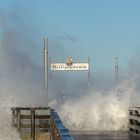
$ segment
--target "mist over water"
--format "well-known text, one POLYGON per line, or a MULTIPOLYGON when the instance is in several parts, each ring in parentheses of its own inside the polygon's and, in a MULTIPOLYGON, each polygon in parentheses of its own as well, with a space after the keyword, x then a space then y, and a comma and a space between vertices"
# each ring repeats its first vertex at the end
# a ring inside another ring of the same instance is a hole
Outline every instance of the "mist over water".
MULTIPOLYGON (((61 94, 61 89, 64 85, 67 79, 64 76, 61 84, 57 78, 57 80, 61 86, 53 87, 56 91, 60 91, 57 96, 61 96, 59 98, 55 97, 55 93, 53 99, 49 104, 54 107, 57 106, 57 110, 60 115, 65 126, 71 130, 76 131, 82 131, 111 130, 127 130, 128 124, 128 108, 131 106, 139 106, 139 95, 136 90, 138 86, 139 73, 137 76, 133 76, 133 78, 126 78, 118 87, 118 89, 113 89, 109 91, 99 92, 101 91, 91 92, 90 95, 87 91, 83 94, 75 93, 72 97, 64 98, 62 103, 59 103, 59 99, 63 96, 61 94)), ((0 83, 0 115, 1 113, 0 122, 0 129, 1 127, 0 135, 0 139, 7 140, 19 140, 19 134, 16 130, 11 127, 11 112, 10 108, 16 106, 43 106, 47 105, 43 92, 43 69, 34 63, 33 63, 28 54, 22 52, 18 49, 14 47, 11 48, 7 47, 7 36, 3 36, 3 40, 0 46, 0 74, 1 78, 0 83), (23 63, 24 67, 21 71, 20 60, 21 56, 23 56, 23 63)), ((78 84, 77 85, 81 92, 84 84, 84 83, 77 80, 78 84)), ((72 88, 68 81, 68 90, 65 90, 71 93, 72 88)), ((50 91, 49 95, 51 95, 53 91, 50 91)), ((57 81, 55 84, 58 85, 57 81)))
POLYGON ((43 93, 42 85, 43 81, 42 68, 33 62, 30 56, 31 55, 30 51, 33 46, 31 42, 31 40, 29 44, 28 37, 25 37, 20 29, 18 31, 18 29, 21 25, 22 24, 18 24, 18 17, 15 13, 14 18, 14 22, 15 24, 11 23, 9 26, 8 22, 10 18, 12 22, 13 21, 12 16, 13 13, 5 13, 7 12, 1 10, 0 19, 0 27, 3 29, 0 38, 0 140, 19 140, 19 134, 16 129, 12 128, 11 125, 11 107, 20 106, 41 106, 45 104, 43 98, 44 98, 43 93), (21 65, 21 57, 23 58, 22 63, 21 65), (16 28, 15 27, 16 24, 16 28))
MULTIPOLYGON (((36 48, 31 38, 31 41, 28 36, 22 34, 24 27, 21 31, 21 26, 25 27, 22 22, 16 14, 8 16, 6 16, 10 14, 1 11, 0 20, 0 24, 3 28, 0 43, 0 140, 19 140, 19 134, 16 130, 11 127, 11 112, 10 108, 16 106, 47 106, 46 100, 43 93, 43 68, 39 66, 34 62, 33 62, 31 57, 33 54, 32 50, 36 48), (23 68, 21 68, 21 55, 23 59, 22 61, 23 68), (11 26, 9 20, 10 20, 14 21, 11 26), (14 19, 11 18, 14 17, 14 19)), ((76 93, 72 94, 72 97, 63 98, 63 102, 59 103, 59 99, 62 98, 61 90, 67 79, 64 76, 61 80, 57 79, 55 85, 53 82, 53 86, 56 85, 52 90, 50 88, 50 99, 53 94, 53 100, 48 104, 55 107, 56 107, 58 112, 67 128, 77 131, 85 131, 108 130, 127 130, 128 124, 128 108, 131 106, 139 106, 139 95, 137 90, 139 83, 140 79, 139 74, 133 78, 126 78, 119 86, 117 90, 113 89, 109 91, 100 92, 100 90, 90 93, 86 92, 83 94, 76 93), (58 99, 55 95, 60 96, 58 99), (58 92, 55 94, 52 92, 58 92)), ((82 79, 78 78, 76 87, 79 87, 79 92, 83 91, 83 87, 86 82, 82 79)), ((67 84, 68 88, 64 91, 71 93, 71 89, 76 88, 69 83, 67 84)), ((139 71, 134 71, 132 75, 139 71)), ((56 48, 53 49, 56 50, 56 48)))
POLYGON ((17 59, 16 59, 17 57, 19 61, 20 59, 19 54, 14 52, 16 51, 14 50, 8 55, 7 47, 6 49, 1 46, 3 45, 0 45, 0 78, 1 76, 0 81, 0 139, 3 140, 19 140, 19 134, 15 129, 11 127, 11 107, 20 106, 37 106, 41 105, 42 96, 41 93, 42 93, 41 88, 38 82, 38 87, 36 83, 37 75, 36 77, 35 74, 37 70, 39 75, 40 71, 39 73, 40 70, 33 64, 31 64, 31 67, 37 69, 33 72, 35 73, 31 75, 31 71, 34 71, 28 66, 25 71, 24 69, 24 73, 20 73, 19 63, 17 64, 16 65, 17 59), (34 78, 32 77, 35 76, 34 78))

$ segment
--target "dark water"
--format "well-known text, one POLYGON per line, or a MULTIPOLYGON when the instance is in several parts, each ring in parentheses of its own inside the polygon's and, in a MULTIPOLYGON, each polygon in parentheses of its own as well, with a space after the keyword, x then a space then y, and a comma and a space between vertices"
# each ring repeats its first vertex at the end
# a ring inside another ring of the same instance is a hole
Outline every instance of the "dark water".
POLYGON ((118 132, 114 131, 116 132, 112 131, 110 131, 104 132, 106 131, 102 132, 104 131, 100 132, 102 131, 98 132, 72 132, 72 134, 74 138, 74 140, 140 140, 140 136, 129 134, 131 133, 125 132, 120 132, 116 131, 118 132))

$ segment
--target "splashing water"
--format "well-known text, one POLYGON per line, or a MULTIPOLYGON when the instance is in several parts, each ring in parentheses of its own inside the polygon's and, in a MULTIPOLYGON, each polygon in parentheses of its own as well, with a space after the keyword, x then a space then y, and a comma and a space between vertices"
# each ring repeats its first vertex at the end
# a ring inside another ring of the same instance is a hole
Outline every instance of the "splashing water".
POLYGON ((1 108, 0 106, 0 115, 1 113, 0 118, 0 139, 3 140, 20 140, 20 138, 18 133, 15 128, 14 130, 11 125, 11 117, 10 102, 8 100, 4 99, 3 100, 0 96, 0 102, 1 100, 0 104, 1 108))
MULTIPOLYGON (((11 111, 11 107, 20 106, 40 106, 41 104, 42 98, 42 94, 41 96, 42 91, 40 89, 39 85, 34 88, 35 83, 32 79, 30 75, 28 75, 29 69, 25 74, 25 76, 18 73, 18 65, 17 67, 15 63, 16 61, 16 57, 20 54, 10 56, 10 54, 8 58, 7 50, 4 47, 0 46, 0 78, 1 76, 0 85, 0 140, 20 140, 19 132, 14 128, 12 128, 11 123, 11 116, 12 118, 11 111)), ((15 53, 15 50, 12 51, 15 53)), ((32 75, 34 75, 33 73, 32 71, 32 75)))
MULTIPOLYGON (((39 100, 41 99, 37 99, 38 95, 35 99, 34 97, 30 98, 29 94, 27 98, 27 94, 23 99, 21 96, 21 99, 19 95, 19 98, 17 93, 17 95, 13 93, 11 94, 13 95, 9 95, 8 93, 4 95, 1 94, 0 99, 0 115, 1 113, 0 118, 0 140, 22 140, 20 139, 20 135, 19 132, 16 130, 17 129, 12 127, 12 118, 11 107, 23 106, 27 107, 28 106, 40 106, 41 104, 39 100)), ((27 93, 23 93, 25 94, 27 93)))
POLYGON ((86 131, 107 130, 115 130, 113 131, 122 130, 127 130, 128 126, 128 108, 132 105, 133 105, 132 101, 130 101, 130 97, 132 99, 131 95, 135 93, 135 85, 133 80, 129 80, 131 81, 127 81, 123 82, 121 86, 119 86, 118 90, 114 90, 110 91, 107 93, 103 93, 97 92, 93 94, 95 95, 86 95, 82 97, 77 100, 73 100, 71 99, 66 101, 64 105, 62 105, 59 111, 60 114, 62 119, 66 126, 67 127, 71 129, 73 131, 86 131))

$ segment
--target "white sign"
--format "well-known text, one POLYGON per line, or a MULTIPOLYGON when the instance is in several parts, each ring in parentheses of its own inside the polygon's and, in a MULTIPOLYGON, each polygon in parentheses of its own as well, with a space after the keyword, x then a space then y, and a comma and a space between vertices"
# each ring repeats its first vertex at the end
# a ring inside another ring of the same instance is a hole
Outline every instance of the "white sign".
POLYGON ((78 70, 76 71, 81 70, 89 70, 89 64, 87 63, 74 63, 71 65, 70 66, 65 63, 52 63, 51 66, 51 70, 63 71, 64 69, 64 71, 71 70, 78 70))

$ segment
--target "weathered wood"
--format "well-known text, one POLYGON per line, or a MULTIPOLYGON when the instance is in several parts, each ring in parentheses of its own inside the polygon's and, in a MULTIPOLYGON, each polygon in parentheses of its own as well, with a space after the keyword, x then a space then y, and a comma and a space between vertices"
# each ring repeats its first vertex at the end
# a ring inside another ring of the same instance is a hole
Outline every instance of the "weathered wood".
POLYGON ((20 131, 20 109, 17 109, 17 130, 20 131))
POLYGON ((52 136, 53 132, 52 123, 52 118, 50 116, 50 140, 54 139, 53 138, 52 136))
MULTIPOLYGON (((54 110, 49 108, 49 107, 15 107, 16 108, 11 108, 12 112, 12 126, 13 126, 17 127, 18 131, 22 132, 22 127, 24 132, 27 129, 31 128, 31 136, 32 140, 34 140, 36 139, 35 135, 36 131, 36 128, 41 128, 40 131, 43 132, 47 132, 51 134, 49 136, 51 140, 61 140, 62 136, 60 131, 61 127, 59 127, 58 123, 62 123, 58 115, 54 110), (45 111, 40 111, 43 110, 45 111), (49 112, 49 116, 48 114, 49 112)), ((62 135, 67 135, 66 133, 62 135)))
POLYGON ((23 110, 31 110, 33 108, 36 110, 50 110, 50 107, 12 107, 11 110, 15 109, 16 110, 18 109, 23 110))
MULTIPOLYGON (((50 119, 50 115, 35 115, 35 119, 50 119)), ((23 119, 31 119, 31 115, 21 115, 20 118, 23 119)))
MULTIPOLYGON (((32 125, 30 124, 20 124, 20 129, 23 128, 31 128, 32 125)), ((45 124, 43 125, 38 124, 39 125, 35 125, 35 128, 48 128, 50 126, 45 124)), ((15 127, 17 127, 17 124, 15 124, 15 127)))
POLYGON ((36 140, 51 140, 50 137, 50 133, 40 133, 42 132, 36 134, 36 140))
POLYGON ((38 119, 50 119, 50 115, 36 115, 35 118, 38 119))
POLYGON ((31 134, 32 140, 35 140, 35 109, 33 107, 31 110, 31 134))
POLYGON ((13 109, 12 112, 12 127, 15 127, 15 109, 13 109))

